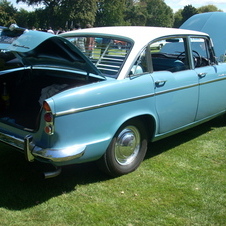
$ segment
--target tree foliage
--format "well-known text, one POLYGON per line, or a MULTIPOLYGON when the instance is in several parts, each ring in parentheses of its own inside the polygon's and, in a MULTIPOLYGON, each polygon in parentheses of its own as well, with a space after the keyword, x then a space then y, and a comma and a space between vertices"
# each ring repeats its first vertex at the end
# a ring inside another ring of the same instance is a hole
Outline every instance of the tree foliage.
POLYGON ((155 26, 168 27, 172 27, 173 23, 173 10, 168 6, 166 4, 164 1, 165 0, 147 0, 143 1, 143 0, 141 1, 146 4, 147 20, 146 25, 149 26, 155 26))
POLYGON ((101 0, 97 2, 97 14, 95 26, 110 26, 121 25, 125 25, 124 14, 126 5, 126 1, 124 0, 101 0))
POLYGON ((174 23, 173 27, 175 28, 179 28, 182 23, 182 18, 183 20, 182 15, 182 11, 184 10, 181 9, 177 11, 174 15, 174 23))
POLYGON ((23 2, 29 5, 41 5, 42 7, 31 12, 21 9, 18 11, 11 3, 6 0, 0 0, 0 25, 5 26, 17 22, 19 26, 31 28, 32 26, 46 28, 50 26, 56 29, 60 27, 67 29, 73 28, 75 24, 80 24, 83 28, 88 23, 95 26, 111 26, 122 25, 145 26, 175 27, 179 27, 183 22, 193 15, 199 13, 217 11, 222 11, 213 5, 204 6, 197 9, 191 5, 188 5, 174 13, 172 9, 166 4, 164 0, 17 0, 17 2, 23 2))
POLYGON ((5 0, 1 0, 0 3, 0 25, 3 26, 8 26, 13 23, 17 23, 16 22, 15 18, 17 10, 15 9, 11 3, 5 0))
POLYGON ((183 23, 192 16, 198 13, 198 10, 194 7, 192 5, 188 5, 186 6, 185 6, 181 13, 182 17, 182 23, 183 23))
POLYGON ((199 13, 212 12, 213 12, 217 11, 222 12, 222 10, 218 9, 216 6, 212 5, 208 5, 200 7, 197 9, 199 13))

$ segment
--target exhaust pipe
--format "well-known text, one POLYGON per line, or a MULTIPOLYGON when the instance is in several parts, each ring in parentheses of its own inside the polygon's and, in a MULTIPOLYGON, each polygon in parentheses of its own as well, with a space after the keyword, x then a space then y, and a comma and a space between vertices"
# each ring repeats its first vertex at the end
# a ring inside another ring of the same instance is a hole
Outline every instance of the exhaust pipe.
POLYGON ((60 174, 62 170, 60 167, 56 167, 56 170, 55 171, 47 172, 44 173, 44 178, 47 179, 55 177, 59 175, 60 175, 60 174))

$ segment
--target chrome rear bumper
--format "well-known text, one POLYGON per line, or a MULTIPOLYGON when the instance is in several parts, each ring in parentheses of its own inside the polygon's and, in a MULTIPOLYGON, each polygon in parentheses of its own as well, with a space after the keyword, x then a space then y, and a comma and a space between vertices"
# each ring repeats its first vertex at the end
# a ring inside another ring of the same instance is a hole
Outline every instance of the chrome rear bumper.
POLYGON ((72 160, 81 157, 85 152, 86 146, 84 145, 78 145, 62 148, 48 148, 44 149, 35 145, 32 141, 32 136, 30 135, 25 136, 24 139, 21 139, 11 135, 1 132, 0 133, 0 141, 7 144, 19 149, 23 151, 28 162, 29 161, 33 161, 36 157, 52 161, 53 163, 56 162, 63 162, 72 160))

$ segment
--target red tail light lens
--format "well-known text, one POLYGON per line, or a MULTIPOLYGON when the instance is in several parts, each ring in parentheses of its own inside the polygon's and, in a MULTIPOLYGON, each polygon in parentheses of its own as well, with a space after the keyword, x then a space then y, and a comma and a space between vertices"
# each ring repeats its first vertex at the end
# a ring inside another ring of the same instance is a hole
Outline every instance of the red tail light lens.
POLYGON ((44 116, 43 116, 44 118, 45 124, 44 131, 47 133, 45 134, 51 135, 55 134, 54 133, 53 115, 51 109, 49 105, 45 100, 43 103, 43 108, 45 111, 44 116))
POLYGON ((49 113, 45 113, 44 116, 44 120, 47 122, 52 122, 53 118, 52 114, 48 112, 49 113))

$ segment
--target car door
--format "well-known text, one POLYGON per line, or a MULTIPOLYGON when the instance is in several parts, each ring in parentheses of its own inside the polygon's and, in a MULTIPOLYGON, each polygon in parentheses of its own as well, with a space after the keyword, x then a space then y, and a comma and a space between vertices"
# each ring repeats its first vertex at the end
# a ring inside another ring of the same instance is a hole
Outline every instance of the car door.
POLYGON ((199 79, 199 101, 197 114, 196 119, 198 121, 206 118, 211 117, 225 111, 226 105, 226 64, 217 65, 213 57, 213 53, 211 53, 211 48, 209 48, 210 44, 209 40, 205 38, 191 38, 191 47, 193 51, 196 55, 195 57, 197 58, 194 67, 199 79))
POLYGON ((156 109, 158 116, 159 120, 158 125, 158 134, 162 134, 176 130, 190 124, 194 122, 197 112, 199 88, 198 85, 198 77, 195 71, 190 69, 188 53, 187 46, 187 40, 185 37, 181 38, 177 38, 173 39, 168 39, 164 40, 166 43, 162 49, 158 52, 151 50, 153 70, 152 76, 155 86, 156 109))

